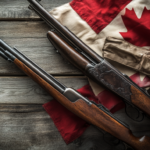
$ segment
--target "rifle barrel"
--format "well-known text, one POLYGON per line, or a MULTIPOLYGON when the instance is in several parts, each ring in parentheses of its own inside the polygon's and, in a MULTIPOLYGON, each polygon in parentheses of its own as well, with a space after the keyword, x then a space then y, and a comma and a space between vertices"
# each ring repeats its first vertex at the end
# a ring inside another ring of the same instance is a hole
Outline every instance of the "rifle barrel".
MULTIPOLYGON (((52 76, 43 70, 28 58, 23 54, 19 52, 16 48, 12 48, 5 43, 4 41, 0 40, 0 45, 3 50, 3 52, 4 54, 6 50, 7 51, 13 55, 21 61, 27 66, 31 69, 38 74, 46 81, 58 90, 59 92, 64 93, 64 92, 66 88, 66 87, 57 80, 52 76)), ((7 56, 6 53, 5 55, 7 56)))
POLYGON ((86 57, 92 64, 96 64, 102 61, 104 59, 101 57, 96 53, 89 47, 85 44, 75 35, 67 28, 62 25, 54 18, 53 17, 53 16, 49 14, 50 13, 43 8, 43 7, 38 1, 34 0, 28 0, 30 4, 29 7, 29 9, 31 9, 35 11, 50 27, 54 29, 66 40, 68 40, 66 41, 80 52, 83 53, 84 57, 86 57))

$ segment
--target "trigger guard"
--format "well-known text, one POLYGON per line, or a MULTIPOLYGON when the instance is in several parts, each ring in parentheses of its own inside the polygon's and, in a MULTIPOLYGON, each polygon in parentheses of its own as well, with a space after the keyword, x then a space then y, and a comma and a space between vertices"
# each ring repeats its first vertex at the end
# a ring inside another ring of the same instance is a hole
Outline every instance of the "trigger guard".
POLYGON ((138 114, 138 116, 136 117, 137 119, 136 119, 132 118, 127 111, 127 107, 129 104, 126 103, 125 112, 129 118, 137 122, 142 122, 145 116, 144 113, 137 108, 131 105, 130 106, 133 108, 137 110, 138 114), (142 118, 140 119, 139 120, 138 118, 142 118), (142 116, 142 117, 139 116, 143 115, 142 116))

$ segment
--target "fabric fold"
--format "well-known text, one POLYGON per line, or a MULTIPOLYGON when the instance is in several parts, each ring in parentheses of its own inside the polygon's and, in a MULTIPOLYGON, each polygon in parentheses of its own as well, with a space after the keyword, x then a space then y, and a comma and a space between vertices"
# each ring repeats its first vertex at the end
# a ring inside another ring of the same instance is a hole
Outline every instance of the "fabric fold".
MULTIPOLYGON (((68 110, 58 102, 56 101, 58 100, 53 100, 49 102, 43 105, 43 106, 46 111, 50 116, 54 123, 61 135, 65 142, 68 144, 80 137, 90 124, 89 124, 85 121, 68 110)), ((77 91, 85 97, 92 101, 93 101, 98 104, 100 103, 99 98, 102 98, 100 97, 96 97, 93 92, 90 86, 88 85, 86 85, 81 88, 77 90, 77 91)), ((104 104, 108 109, 113 111, 114 112, 124 107, 124 103, 119 99, 117 100, 112 103, 110 100, 109 105, 106 103, 104 104), (114 105, 116 108, 118 109, 114 109, 114 105), (106 106, 111 106, 109 107, 106 106)), ((109 92, 108 93, 109 95, 109 92)))
POLYGON ((105 58, 116 62, 131 68, 135 70, 150 76, 150 65, 149 67, 150 59, 150 50, 148 49, 139 47, 129 43, 130 42, 124 41, 126 40, 119 39, 112 37, 107 37, 105 41, 105 43, 103 49, 103 57, 105 58))
MULTIPOLYGON (((141 40, 137 43, 141 43, 146 40, 148 44, 148 35, 146 38, 145 34, 141 34, 143 27, 145 28, 144 33, 149 33, 145 27, 143 22, 146 20, 148 26, 149 24, 147 20, 150 12, 148 9, 150 9, 148 1, 134 0, 121 0, 123 1, 113 0, 115 1, 107 0, 73 0, 72 2, 61 6, 54 9, 50 12, 61 24, 65 26, 86 44, 98 54, 102 57, 102 51, 105 41, 108 36, 114 37, 120 39, 130 39, 131 43, 136 45, 135 41, 138 41, 139 37, 141 40), (138 30, 134 30, 133 24, 130 22, 135 19, 135 24, 139 23, 138 30), (145 6, 147 7, 147 11, 143 11, 145 6), (140 19, 142 14, 143 17, 145 19, 140 19), (134 35, 135 31, 140 31, 135 33, 134 35), (127 33, 129 29, 129 34, 127 33)), ((44 106, 47 111, 50 115, 50 116, 54 115, 54 118, 59 118, 55 121, 61 120, 55 124, 57 127, 67 144, 72 141, 76 138, 80 136, 87 128, 86 123, 82 120, 77 123, 73 120, 73 116, 69 115, 72 118, 70 119, 66 116, 69 112, 63 115, 63 111, 61 112, 61 108, 57 107, 57 102, 55 105, 51 105, 51 102, 44 106), (68 120, 72 120, 74 122, 69 122, 68 120), (63 123, 65 126, 60 127, 63 123), (56 111, 56 117, 54 112, 54 111, 56 111), (62 122, 66 120, 65 124, 62 122)), ((95 83, 91 80, 89 80, 91 86, 94 93, 94 97, 96 97, 97 103, 101 103, 113 112, 122 108, 124 104, 120 98, 110 91, 108 91, 102 86, 95 83)), ((133 81, 141 87, 145 87, 150 86, 150 78, 142 74, 138 73, 133 69, 113 61, 110 61, 113 66, 123 73, 127 74, 133 81)), ((134 62, 137 66, 136 61, 143 60, 137 55, 134 62)), ((149 58, 145 58, 144 61, 141 61, 142 64, 147 64, 149 58)), ((84 97, 89 97, 85 94, 83 93, 84 97)), ((145 71, 148 66, 142 69, 145 71)), ((145 46, 149 46, 147 43, 145 46)), ((137 68, 141 68, 138 65, 137 68)))
POLYGON ((87 22, 90 26, 97 34, 109 24, 118 14, 131 0, 120 0, 122 1, 114 0, 98 0, 100 1, 94 0, 72 0, 74 1, 70 2, 71 7, 79 14, 81 18, 87 22))

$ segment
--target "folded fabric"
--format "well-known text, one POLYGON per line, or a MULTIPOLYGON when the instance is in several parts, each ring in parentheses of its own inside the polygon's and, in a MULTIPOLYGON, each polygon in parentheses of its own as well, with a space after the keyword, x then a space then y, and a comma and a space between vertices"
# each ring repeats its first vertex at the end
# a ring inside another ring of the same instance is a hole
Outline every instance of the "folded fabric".
MULTIPOLYGON (((134 0, 128 1, 122 1, 114 0, 110 2, 110 0, 101 1, 93 0, 73 0, 72 2, 61 6, 54 9, 50 12, 61 24, 65 26, 70 30, 86 44, 91 48, 98 54, 102 57, 102 51, 105 41, 106 37, 111 36, 120 39, 124 39, 129 42, 140 47, 145 46, 150 46, 149 33, 149 21, 150 8, 149 1, 134 0), (92 21, 96 19, 98 21, 92 21)), ((143 74, 140 74, 136 71, 120 64, 113 62, 111 62, 113 66, 130 77, 131 76, 136 74, 136 79, 134 79, 135 82, 140 80, 140 84, 144 86, 150 86, 150 78, 149 78, 143 74)), ((90 84, 95 95, 97 96, 106 89, 105 88, 89 80, 90 84)), ((111 95, 109 98, 111 99, 111 95)))
MULTIPOLYGON (((43 105, 44 108, 50 116, 54 122, 54 123, 56 126, 62 137, 66 143, 67 144, 71 143, 73 141, 82 135, 83 133, 89 125, 89 124, 68 110, 63 106, 55 100, 53 100, 43 105)), ((124 103, 123 102, 119 97, 114 94, 111 94, 111 92, 109 91, 100 95, 97 98, 94 94, 90 86, 88 85, 86 85, 81 88, 77 90, 80 93, 85 97, 86 97, 90 100, 96 102, 97 104, 101 103, 98 100, 103 98, 106 99, 106 102, 102 104, 114 112, 124 107, 124 103), (112 100, 107 99, 106 95, 109 95, 110 93, 112 97, 112 100)))
POLYGON ((116 62, 122 64, 131 68, 135 70, 150 76, 150 65, 149 67, 150 61, 150 50, 148 49, 139 47, 132 44, 124 40, 115 38, 113 37, 107 37, 105 41, 105 43, 103 49, 103 57, 116 62))
MULTIPOLYGON (((68 3, 54 9, 50 12, 61 24, 65 26, 70 30, 86 44, 91 48, 98 54, 102 57, 102 51, 105 41, 106 37, 110 36, 121 39, 129 40, 129 42, 135 45, 142 46, 149 46, 149 38, 148 40, 149 32, 149 22, 146 20, 149 20, 149 15, 150 11, 144 7, 149 7, 149 1, 133 0, 124 0, 120 1, 116 0, 98 0, 73 0, 70 4, 68 3)), ((68 111, 55 101, 51 101, 43 106, 50 115, 61 134, 66 143, 70 143, 82 134, 88 126, 87 123, 77 117, 68 111)), ((92 88, 91 92, 86 92, 86 90, 89 91, 90 87, 85 89, 85 87, 79 92, 83 93, 86 98, 86 93, 91 93, 93 89, 95 99, 97 103, 101 103, 113 112, 123 107, 123 102, 113 93, 107 90, 103 87, 95 83, 91 80, 89 80, 92 88)), ((117 63, 112 64, 119 70, 124 73, 128 75, 137 84, 142 87, 150 86, 150 78, 124 66, 117 63)))
POLYGON ((114 0, 97 0, 73 0, 70 4, 73 9, 80 15, 80 17, 86 21, 96 33, 98 33, 108 25, 118 14, 131 0, 120 0, 122 1, 114 0))

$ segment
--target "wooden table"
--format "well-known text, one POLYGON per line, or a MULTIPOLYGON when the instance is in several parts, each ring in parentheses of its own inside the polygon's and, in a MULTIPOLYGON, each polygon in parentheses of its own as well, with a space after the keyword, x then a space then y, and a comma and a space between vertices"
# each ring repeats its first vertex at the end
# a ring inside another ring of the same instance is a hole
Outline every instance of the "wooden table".
MULTIPOLYGON (((0 58, 0 132, 0 150, 68 150, 73 150, 77 149, 82 150, 111 150, 111 148, 102 138, 102 133, 93 127, 89 127, 83 135, 73 143, 66 145, 49 116, 42 107, 42 104, 49 102, 52 98, 42 89, 22 72, 13 64, 11 64, 0 58)), ((33 12, 32 12, 27 8, 29 4, 26 0, 0 0, 0 38, 13 47, 15 47, 25 54, 45 70, 49 73, 53 74, 55 77, 67 86, 77 89, 88 83, 87 78, 82 75, 83 74, 70 64, 65 61, 60 55, 55 52, 53 46, 51 45, 46 37, 46 33, 50 28, 33 12)), ((125 115, 124 110, 122 110, 114 114, 119 118, 130 125, 130 127, 135 134, 136 135, 150 135, 150 122, 147 118, 140 123, 134 122, 125 115)), ((43 6, 48 10, 61 5, 70 1, 71 0, 42 0, 43 6)))

